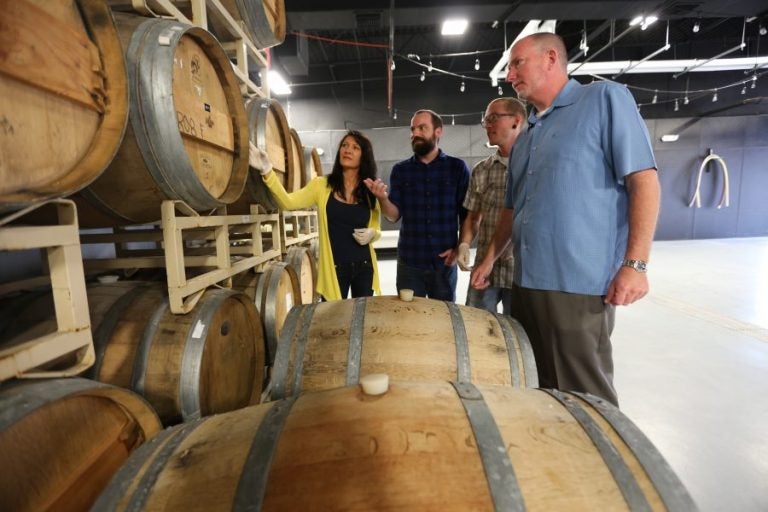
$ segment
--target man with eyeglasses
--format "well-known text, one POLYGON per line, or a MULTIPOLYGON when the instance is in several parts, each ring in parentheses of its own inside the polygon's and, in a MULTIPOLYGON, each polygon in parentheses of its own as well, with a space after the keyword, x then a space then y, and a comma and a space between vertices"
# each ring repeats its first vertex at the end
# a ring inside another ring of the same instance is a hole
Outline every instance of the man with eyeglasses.
POLYGON ((455 256, 459 228, 467 214, 462 205, 469 181, 469 169, 463 160, 448 155, 437 146, 443 130, 442 120, 438 114, 430 110, 423 109, 416 112, 411 120, 411 143, 414 155, 394 165, 390 177, 390 190, 380 179, 363 181, 380 201, 382 213, 392 222, 402 219, 399 236, 396 289, 412 289, 416 296, 455 302, 457 279, 455 256))
MULTIPOLYGON (((495 152, 487 158, 479 162, 473 167, 464 206, 469 212, 462 225, 457 250, 457 262, 460 269, 466 271, 471 270, 470 259, 470 243, 478 236, 476 261, 482 261, 486 253, 496 227, 500 214, 505 214, 504 199, 506 189, 508 160, 518 135, 527 126, 525 106, 516 98, 496 98, 488 104, 481 125, 485 128, 489 144, 497 148, 495 152)), ((489 277, 490 285, 484 290, 468 286, 466 304, 495 313, 500 302, 504 314, 509 315, 511 310, 511 295, 514 261, 511 247, 507 247, 498 257, 489 277)))
POLYGON ((484 260, 472 271, 471 284, 480 288, 486 287, 493 263, 512 238, 515 264, 511 312, 525 328, 534 350, 541 387, 587 392, 619 405, 613 382, 613 365, 610 335, 614 326, 615 305, 628 305, 648 294, 646 269, 660 204, 660 188, 650 138, 631 94, 623 85, 606 81, 583 85, 567 76, 567 51, 561 37, 542 32, 519 40, 511 49, 507 79, 520 97, 534 106, 527 131, 518 138, 510 164, 506 201, 507 215, 502 217, 484 260))

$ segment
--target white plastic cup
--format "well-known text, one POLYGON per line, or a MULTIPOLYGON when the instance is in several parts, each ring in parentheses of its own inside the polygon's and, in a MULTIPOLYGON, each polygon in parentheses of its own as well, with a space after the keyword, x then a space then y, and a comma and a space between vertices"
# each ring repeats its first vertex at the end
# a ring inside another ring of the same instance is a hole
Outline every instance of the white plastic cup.
POLYGON ((407 302, 411 302, 413 300, 414 292, 412 289, 405 289, 405 288, 399 290, 399 295, 400 299, 407 302))

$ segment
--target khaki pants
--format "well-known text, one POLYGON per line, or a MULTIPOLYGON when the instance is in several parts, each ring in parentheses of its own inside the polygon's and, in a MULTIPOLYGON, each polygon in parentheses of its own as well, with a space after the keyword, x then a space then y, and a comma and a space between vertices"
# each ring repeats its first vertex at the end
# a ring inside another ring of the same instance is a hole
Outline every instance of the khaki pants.
POLYGON ((586 392, 604 399, 618 406, 617 394, 613 385, 613 363, 610 336, 614 326, 615 310, 614 306, 604 304, 601 296, 584 295, 524 288, 514 285, 512 289, 512 314, 523 326, 531 342, 537 364, 540 387, 572 391, 586 392))

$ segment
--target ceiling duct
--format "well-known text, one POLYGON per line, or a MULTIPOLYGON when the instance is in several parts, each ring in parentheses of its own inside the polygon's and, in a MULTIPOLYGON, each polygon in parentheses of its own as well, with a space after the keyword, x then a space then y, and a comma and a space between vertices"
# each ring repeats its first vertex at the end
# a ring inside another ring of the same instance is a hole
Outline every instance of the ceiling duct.
POLYGON ((382 11, 355 11, 354 16, 355 14, 356 29, 361 30, 374 29, 378 29, 382 27, 382 11))
POLYGON ((307 37, 288 36, 276 51, 282 66, 286 73, 291 76, 304 76, 308 75, 309 67, 309 54, 307 37))

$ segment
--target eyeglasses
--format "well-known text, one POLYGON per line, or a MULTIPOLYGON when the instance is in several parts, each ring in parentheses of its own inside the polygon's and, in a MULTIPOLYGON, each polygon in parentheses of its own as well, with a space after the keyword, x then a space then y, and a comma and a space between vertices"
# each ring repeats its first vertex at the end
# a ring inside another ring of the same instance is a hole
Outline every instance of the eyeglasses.
POLYGON ((486 127, 491 124, 495 124, 501 117, 512 117, 516 114, 504 113, 494 113, 485 117, 480 123, 482 127, 486 127))

